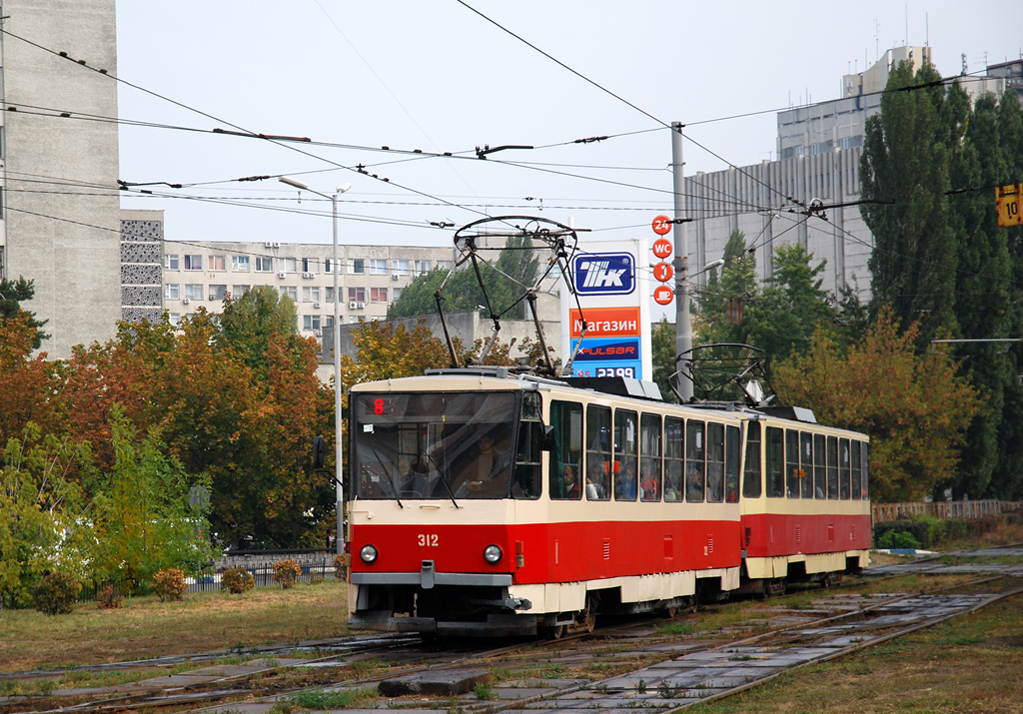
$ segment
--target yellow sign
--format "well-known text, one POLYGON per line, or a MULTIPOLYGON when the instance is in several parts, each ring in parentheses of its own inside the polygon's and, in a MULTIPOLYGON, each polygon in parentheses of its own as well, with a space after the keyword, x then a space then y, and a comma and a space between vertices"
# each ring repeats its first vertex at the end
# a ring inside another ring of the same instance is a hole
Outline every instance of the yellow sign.
POLYGON ((999 226, 1008 227, 1012 226, 1023 225, 1023 184, 1016 184, 996 188, 996 195, 999 226))

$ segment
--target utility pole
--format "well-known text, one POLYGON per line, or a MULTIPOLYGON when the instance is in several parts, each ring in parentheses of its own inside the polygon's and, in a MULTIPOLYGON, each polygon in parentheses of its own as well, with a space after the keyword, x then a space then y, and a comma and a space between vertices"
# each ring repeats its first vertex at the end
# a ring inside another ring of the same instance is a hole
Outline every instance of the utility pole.
POLYGON ((693 383, 682 375, 682 371, 689 375, 692 343, 692 330, 688 290, 689 284, 687 225, 685 203, 682 134, 682 124, 674 121, 671 126, 673 187, 674 201, 675 258, 673 265, 675 269, 676 331, 676 368, 680 373, 677 386, 683 402, 689 402, 693 396, 693 383), (683 353, 687 353, 684 358, 678 359, 683 353))

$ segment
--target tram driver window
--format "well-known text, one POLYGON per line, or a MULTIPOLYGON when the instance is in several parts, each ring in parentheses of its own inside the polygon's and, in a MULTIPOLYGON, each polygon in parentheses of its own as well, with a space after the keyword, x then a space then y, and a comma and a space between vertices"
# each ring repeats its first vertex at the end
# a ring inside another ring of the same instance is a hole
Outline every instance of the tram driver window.
POLYGON ((543 424, 541 420, 541 400, 537 393, 528 392, 523 394, 522 403, 522 414, 519 427, 518 444, 511 493, 515 499, 538 499, 542 492, 541 458, 543 439, 543 424))
POLYGON ((615 420, 614 439, 615 445, 614 462, 616 469, 614 481, 614 492, 616 501, 635 501, 637 496, 637 451, 638 441, 637 412, 619 409, 615 411, 615 420))
POLYGON ((549 455, 549 491, 551 499, 580 499, 582 492, 582 409, 580 404, 567 402, 553 401, 550 406, 550 421, 554 431, 554 446, 549 455))

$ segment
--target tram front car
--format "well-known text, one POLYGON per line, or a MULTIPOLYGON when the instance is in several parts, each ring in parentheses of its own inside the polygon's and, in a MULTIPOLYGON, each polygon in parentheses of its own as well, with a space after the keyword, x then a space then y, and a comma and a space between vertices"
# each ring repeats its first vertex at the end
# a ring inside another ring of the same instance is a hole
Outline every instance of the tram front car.
POLYGON ((544 439, 540 399, 535 382, 475 374, 437 374, 357 385, 350 393, 351 429, 349 531, 352 554, 349 595, 349 624, 351 628, 445 634, 536 634, 539 616, 527 614, 534 604, 514 593, 513 582, 542 569, 542 553, 533 553, 532 563, 525 551, 530 521, 536 526, 534 507, 541 491, 541 455, 544 439))

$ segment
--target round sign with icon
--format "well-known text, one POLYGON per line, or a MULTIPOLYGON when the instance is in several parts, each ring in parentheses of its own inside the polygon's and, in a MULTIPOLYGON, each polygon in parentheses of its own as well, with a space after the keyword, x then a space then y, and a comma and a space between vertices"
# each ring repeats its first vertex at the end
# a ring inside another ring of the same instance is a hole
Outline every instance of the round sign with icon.
POLYGON ((668 305, 673 300, 674 294, 672 289, 666 285, 660 285, 655 289, 653 294, 655 302, 661 305, 668 305))
POLYGON ((652 251, 657 258, 663 260, 669 257, 673 251, 673 247, 672 242, 664 238, 659 238, 652 244, 652 251))
POLYGON ((662 283, 671 280, 674 275, 673 267, 669 263, 661 261, 653 266, 653 275, 656 280, 662 283))
POLYGON ((657 215, 652 222, 652 227, 654 232, 659 235, 665 235, 671 231, 672 223, 671 219, 667 216, 663 215, 657 215))

